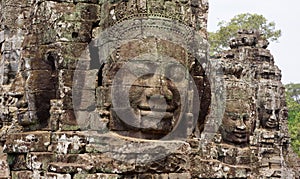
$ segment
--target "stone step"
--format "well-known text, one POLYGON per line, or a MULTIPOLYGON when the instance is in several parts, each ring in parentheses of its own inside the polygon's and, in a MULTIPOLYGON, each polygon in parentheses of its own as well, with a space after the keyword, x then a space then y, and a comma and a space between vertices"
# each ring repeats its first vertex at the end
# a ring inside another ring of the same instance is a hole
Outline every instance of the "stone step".
POLYGON ((86 164, 70 163, 56 162, 54 163, 49 163, 49 171, 55 173, 69 174, 72 173, 90 173, 93 168, 93 166, 86 164))
POLYGON ((10 178, 10 172, 9 167, 7 161, 7 155, 2 153, 1 154, 2 150, 0 147, 0 179, 3 179, 10 178))
POLYGON ((35 131, 33 132, 15 133, 8 135, 4 149, 5 154, 6 153, 19 153, 38 152, 46 152, 48 151, 48 147, 50 144, 51 139, 50 137, 51 133, 46 131, 35 131))

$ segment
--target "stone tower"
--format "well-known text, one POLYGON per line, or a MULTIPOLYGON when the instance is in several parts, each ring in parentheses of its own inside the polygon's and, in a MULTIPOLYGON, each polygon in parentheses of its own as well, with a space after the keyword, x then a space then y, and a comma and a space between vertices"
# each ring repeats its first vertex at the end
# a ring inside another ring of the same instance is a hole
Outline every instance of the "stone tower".
POLYGON ((268 43, 257 31, 241 31, 237 37, 230 42, 231 50, 225 52, 215 59, 208 59, 207 24, 208 2, 204 0, 114 0, 109 1, 87 0, 66 0, 52 1, 44 0, 20 1, 1 1, 0 64, 0 178, 164 178, 168 179, 187 178, 298 178, 299 173, 291 152, 287 130, 287 112, 280 70, 274 64, 274 60, 267 48, 268 43))

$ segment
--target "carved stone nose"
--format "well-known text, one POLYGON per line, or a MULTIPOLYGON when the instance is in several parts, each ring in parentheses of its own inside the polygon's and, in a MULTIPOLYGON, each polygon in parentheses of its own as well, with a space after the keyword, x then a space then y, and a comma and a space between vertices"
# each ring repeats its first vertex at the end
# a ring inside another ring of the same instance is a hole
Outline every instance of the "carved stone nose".
POLYGON ((27 108, 28 107, 28 103, 26 101, 22 100, 21 100, 17 102, 16 105, 17 108, 27 108))
POLYGON ((167 104, 164 96, 160 95, 155 95, 151 96, 148 100, 148 103, 150 107, 151 110, 161 110, 165 111, 167 108, 167 104))
POLYGON ((244 119, 239 119, 237 125, 237 129, 241 130, 245 130, 246 128, 246 126, 243 120, 244 119))
POLYGON ((152 100, 150 101, 157 102, 159 103, 161 100, 166 101, 170 101, 172 98, 172 94, 170 90, 165 87, 160 87, 162 88, 148 88, 144 90, 146 91, 144 91, 147 101, 152 100), (163 89, 164 88, 166 89, 163 89))
POLYGON ((148 88, 146 88, 144 92, 147 99, 149 100, 150 98, 155 96, 156 99, 159 95, 160 98, 165 98, 165 100, 169 101, 173 99, 173 94, 169 88, 168 87, 168 83, 167 79, 164 78, 158 75, 153 75, 148 81, 149 85, 154 87, 148 88))
POLYGON ((270 117, 271 120, 273 121, 277 120, 276 119, 275 111, 273 111, 270 117))

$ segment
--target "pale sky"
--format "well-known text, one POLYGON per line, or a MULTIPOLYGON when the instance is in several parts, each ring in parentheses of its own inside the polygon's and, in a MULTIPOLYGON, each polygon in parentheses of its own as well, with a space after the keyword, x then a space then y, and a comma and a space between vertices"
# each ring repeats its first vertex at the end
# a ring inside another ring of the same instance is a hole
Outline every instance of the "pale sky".
POLYGON ((285 1, 279 0, 209 0, 209 6, 208 31, 215 31, 217 28, 217 22, 224 20, 228 21, 233 17, 238 14, 245 13, 255 13, 263 15, 269 22, 274 21, 276 24, 276 29, 282 29, 282 35, 279 39, 278 43, 274 42, 270 42, 269 49, 274 57, 276 66, 277 64, 282 72, 282 81, 284 84, 291 83, 300 83, 300 19, 300 0, 289 0, 285 1))

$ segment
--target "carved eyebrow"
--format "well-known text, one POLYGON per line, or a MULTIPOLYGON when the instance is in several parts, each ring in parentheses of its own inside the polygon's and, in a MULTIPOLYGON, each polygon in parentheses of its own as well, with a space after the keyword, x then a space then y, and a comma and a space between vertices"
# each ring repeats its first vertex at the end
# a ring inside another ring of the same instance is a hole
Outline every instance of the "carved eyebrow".
POLYGON ((268 114, 272 114, 273 110, 271 109, 266 109, 266 111, 268 114))
POLYGON ((249 117, 251 116, 247 113, 243 113, 242 116, 245 117, 249 117))
POLYGON ((236 115, 236 113, 232 112, 226 112, 227 115, 232 116, 236 115))
POLYGON ((135 75, 143 75, 154 74, 156 71, 157 65, 154 63, 153 62, 142 61, 140 61, 144 63, 133 62, 127 65, 127 68, 135 75))
POLYGON ((232 119, 236 120, 236 119, 240 118, 240 115, 238 113, 232 112, 227 112, 226 114, 232 119))
POLYGON ((184 80, 186 76, 186 67, 183 66, 179 64, 173 64, 175 63, 171 64, 170 64, 166 66, 166 73, 167 77, 178 82, 184 80))

